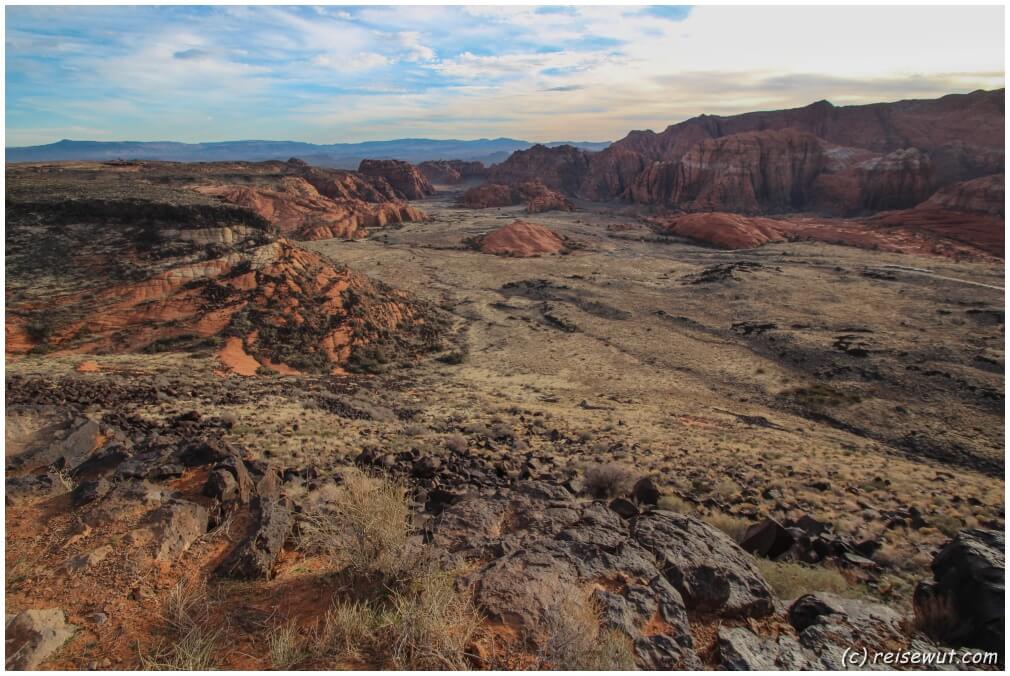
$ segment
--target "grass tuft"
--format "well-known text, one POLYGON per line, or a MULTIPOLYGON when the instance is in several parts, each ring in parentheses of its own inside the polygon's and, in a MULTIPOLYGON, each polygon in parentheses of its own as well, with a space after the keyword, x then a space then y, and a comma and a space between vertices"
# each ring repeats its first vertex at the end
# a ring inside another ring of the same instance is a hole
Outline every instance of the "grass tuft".
POLYGON ((364 577, 390 580, 400 577, 414 566, 416 558, 411 551, 409 540, 409 507, 406 497, 406 488, 395 480, 385 477, 370 477, 359 474, 349 474, 343 485, 338 487, 333 501, 306 515, 300 529, 301 538, 300 545, 305 550, 323 553, 332 558, 337 565, 345 565, 353 572, 364 577))
POLYGON ((852 597, 862 596, 859 587, 849 582, 838 570, 823 566, 810 566, 796 562, 779 562, 758 558, 754 560, 763 576, 773 589, 778 597, 787 600, 795 599, 805 594, 819 591, 835 593, 841 596, 852 597))

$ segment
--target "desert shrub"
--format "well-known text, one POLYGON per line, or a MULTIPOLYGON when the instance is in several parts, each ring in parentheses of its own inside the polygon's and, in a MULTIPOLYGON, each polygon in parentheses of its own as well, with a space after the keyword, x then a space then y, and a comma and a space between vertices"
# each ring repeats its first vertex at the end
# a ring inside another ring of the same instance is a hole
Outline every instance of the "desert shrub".
POLYGON ((206 622, 210 612, 209 603, 205 583, 183 579, 170 589, 163 602, 161 608, 162 618, 169 627, 178 631, 184 631, 196 625, 206 622))
POLYGON ((410 511, 404 486, 389 477, 370 477, 360 474, 349 474, 343 485, 338 487, 334 501, 306 515, 300 528, 301 546, 306 550, 324 553, 359 575, 384 579, 397 578, 413 565, 409 544, 409 521, 410 511))
POLYGON ((720 512, 716 512, 702 517, 705 522, 729 535, 734 541, 739 543, 743 538, 745 532, 752 523, 748 520, 743 518, 725 514, 720 512))
POLYGON ((730 479, 720 479, 712 488, 712 492, 716 495, 724 499, 730 498, 738 494, 740 490, 740 488, 736 482, 730 479))
POLYGON ((778 562, 758 558, 756 564, 765 579, 773 589, 777 596, 783 599, 794 599, 805 594, 820 591, 829 592, 844 596, 860 596, 859 589, 853 585, 836 569, 820 566, 811 566, 796 562, 778 562))
POLYGON ((921 633, 935 641, 943 643, 946 637, 956 633, 961 626, 961 621, 950 595, 933 595, 916 601, 914 605, 914 615, 908 628, 912 634, 921 633))
POLYGON ((385 631, 388 636, 387 642, 394 666, 399 669, 464 669, 468 667, 466 648, 478 633, 482 621, 468 592, 457 590, 454 573, 439 570, 429 563, 401 589, 394 591, 391 597, 391 609, 385 631))
POLYGON ((500 440, 512 440, 515 436, 514 428, 508 423, 501 422, 494 425, 490 432, 491 439, 500 440))
POLYGON ((944 514, 936 514, 929 519, 929 525, 931 525, 948 537, 954 537, 964 526, 963 520, 955 516, 944 514))
POLYGON ((27 334, 33 341, 38 342, 47 340, 52 334, 54 330, 54 325, 51 317, 34 317, 26 323, 25 328, 27 334))
POLYGON ((633 647, 629 638, 615 629, 601 630, 597 606, 588 598, 568 597, 560 604, 550 609, 543 620, 538 643, 537 666, 542 669, 599 671, 604 670, 631 670, 635 668, 633 647))
POLYGON ((415 423, 411 423, 404 426, 403 433, 407 436, 419 436, 423 434, 427 431, 426 427, 420 424, 415 423))
POLYGON ((466 452, 468 448, 468 440, 461 434, 457 433, 453 433, 445 436, 445 447, 452 451, 460 454, 466 452))
POLYGON ((634 476, 631 470, 625 466, 617 463, 608 463, 606 464, 594 464, 587 467, 584 472, 584 485, 587 492, 594 498, 603 499, 615 497, 626 494, 630 490, 634 476))
POLYGON ((293 668, 310 656, 305 647, 301 631, 292 621, 271 629, 267 636, 267 643, 272 666, 281 670, 293 668))
POLYGON ((809 412, 824 414, 836 409, 852 405, 860 402, 861 398, 856 395, 846 393, 827 385, 821 384, 816 384, 811 386, 794 388, 781 393, 778 396, 809 412))

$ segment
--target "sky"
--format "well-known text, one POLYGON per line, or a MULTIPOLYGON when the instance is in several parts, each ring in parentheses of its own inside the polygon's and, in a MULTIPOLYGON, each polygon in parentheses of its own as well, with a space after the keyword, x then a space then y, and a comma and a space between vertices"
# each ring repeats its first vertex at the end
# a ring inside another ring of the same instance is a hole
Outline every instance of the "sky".
POLYGON ((465 139, 507 137, 535 141, 619 139, 632 129, 658 129, 701 113, 722 114, 800 106, 823 98, 840 105, 918 98, 1004 87, 1004 24, 1002 7, 721 7, 407 6, 403 7, 151 6, 76 7, 6 6, 6 146, 45 144, 61 139, 209 141, 263 139, 333 143, 413 137, 465 139))

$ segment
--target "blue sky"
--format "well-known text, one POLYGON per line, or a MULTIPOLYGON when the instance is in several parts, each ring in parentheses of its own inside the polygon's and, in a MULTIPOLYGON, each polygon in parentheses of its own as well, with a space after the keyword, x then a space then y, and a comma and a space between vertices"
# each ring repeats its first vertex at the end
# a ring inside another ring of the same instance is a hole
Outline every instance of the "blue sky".
POLYGON ((224 6, 6 7, 6 145, 45 144, 59 139, 212 141, 256 138, 310 141, 320 143, 412 137, 467 138, 508 136, 530 140, 614 140, 633 129, 658 128, 700 113, 724 114, 800 105, 826 98, 838 104, 933 96, 1003 86, 1003 8, 936 7, 561 7, 412 6, 318 7, 224 6))

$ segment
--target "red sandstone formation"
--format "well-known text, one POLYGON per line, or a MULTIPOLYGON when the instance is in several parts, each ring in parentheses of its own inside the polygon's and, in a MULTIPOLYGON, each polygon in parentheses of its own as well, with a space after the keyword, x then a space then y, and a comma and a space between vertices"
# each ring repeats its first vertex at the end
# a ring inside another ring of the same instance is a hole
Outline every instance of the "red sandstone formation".
POLYGON ((487 168, 480 161, 446 160, 423 161, 416 167, 428 181, 434 184, 453 185, 468 180, 486 178, 488 174, 487 168))
POLYGON ((384 178, 394 189, 408 199, 422 199, 427 196, 434 194, 434 190, 428 180, 414 165, 400 160, 366 160, 361 161, 358 172, 366 176, 384 178))
POLYGON ((295 240, 346 239, 358 239, 367 236, 367 227, 383 227, 387 224, 424 220, 423 212, 400 201, 368 203, 358 199, 333 199, 320 195, 312 185, 300 177, 285 177, 277 190, 231 185, 201 186, 196 188, 198 192, 215 196, 229 203, 248 208, 279 227, 280 233, 295 240))
POLYGON ((943 188, 913 209, 886 211, 866 219, 866 223, 869 227, 883 231, 899 231, 912 233, 940 241, 935 248, 937 253, 962 257, 973 257, 959 246, 943 243, 951 242, 978 250, 995 258, 1003 258, 1005 241, 1004 212, 1004 174, 997 174, 951 185, 943 188))
POLYGON ((545 188, 543 191, 539 191, 529 197, 527 201, 526 212, 530 214, 540 213, 550 211, 565 211, 570 212, 575 211, 575 207, 572 202, 559 193, 545 188))
POLYGON ((729 213, 716 212, 688 214, 674 217, 661 221, 660 229, 663 233, 686 238, 721 249, 744 249, 755 248, 772 241, 783 241, 789 225, 783 221, 768 218, 750 217, 729 213))
POLYGON ((527 202, 527 213, 539 213, 553 210, 574 211, 575 207, 569 200, 559 193, 549 188, 539 181, 527 181, 512 187, 501 183, 486 183, 472 188, 464 193, 458 202, 462 206, 478 209, 511 206, 527 202))
POLYGON ((337 372, 377 349, 389 350, 392 357, 405 357, 430 349, 446 324, 439 310, 274 235, 274 228, 307 228, 330 205, 319 205, 298 179, 289 179, 289 194, 230 187, 250 202, 241 208, 217 202, 192 190, 165 188, 139 174, 128 177, 108 176, 100 169, 33 168, 8 170, 8 308, 6 320, 8 354, 55 350, 78 353, 96 353, 219 348, 223 362, 243 374, 262 366, 275 371, 337 372), (57 260, 48 253, 53 247, 62 252, 57 260))
POLYGON ((926 201, 917 208, 937 208, 1003 216, 1005 207, 1004 187, 1005 177, 1004 173, 1000 173, 947 186, 939 190, 926 201))
POLYGON ((761 213, 808 211, 829 214, 853 214, 915 206, 937 189, 956 182, 1001 172, 1004 165, 1004 90, 946 96, 939 99, 841 107, 822 101, 797 109, 751 113, 727 117, 702 115, 671 126, 661 133, 633 131, 598 154, 565 147, 552 149, 540 146, 516 153, 491 169, 490 181, 512 185, 535 178, 564 193, 596 200, 622 199, 685 210, 713 210, 761 213))
POLYGON ((464 207, 478 209, 511 206, 517 203, 514 198, 512 188, 504 184, 498 183, 485 183, 467 190, 459 199, 459 205, 464 207))
POLYGON ((505 162, 492 166, 489 171, 489 182, 516 185, 530 181, 540 181, 549 188, 567 195, 576 193, 581 182, 588 170, 591 153, 569 145, 564 145, 552 148, 539 144, 528 149, 514 152, 505 162))
POLYGON ((483 253, 516 257, 529 257, 547 254, 556 254, 562 252, 565 248, 564 240, 559 236, 541 225, 518 220, 513 223, 490 232, 477 240, 476 244, 483 253))
POLYGON ((869 218, 860 220, 791 215, 775 219, 721 212, 697 213, 649 219, 656 230, 664 234, 687 238, 704 245, 728 250, 756 248, 768 243, 784 241, 807 241, 884 251, 922 255, 936 255, 969 260, 994 260, 1002 257, 1004 236, 1001 218, 990 215, 929 208, 884 212, 869 218))

